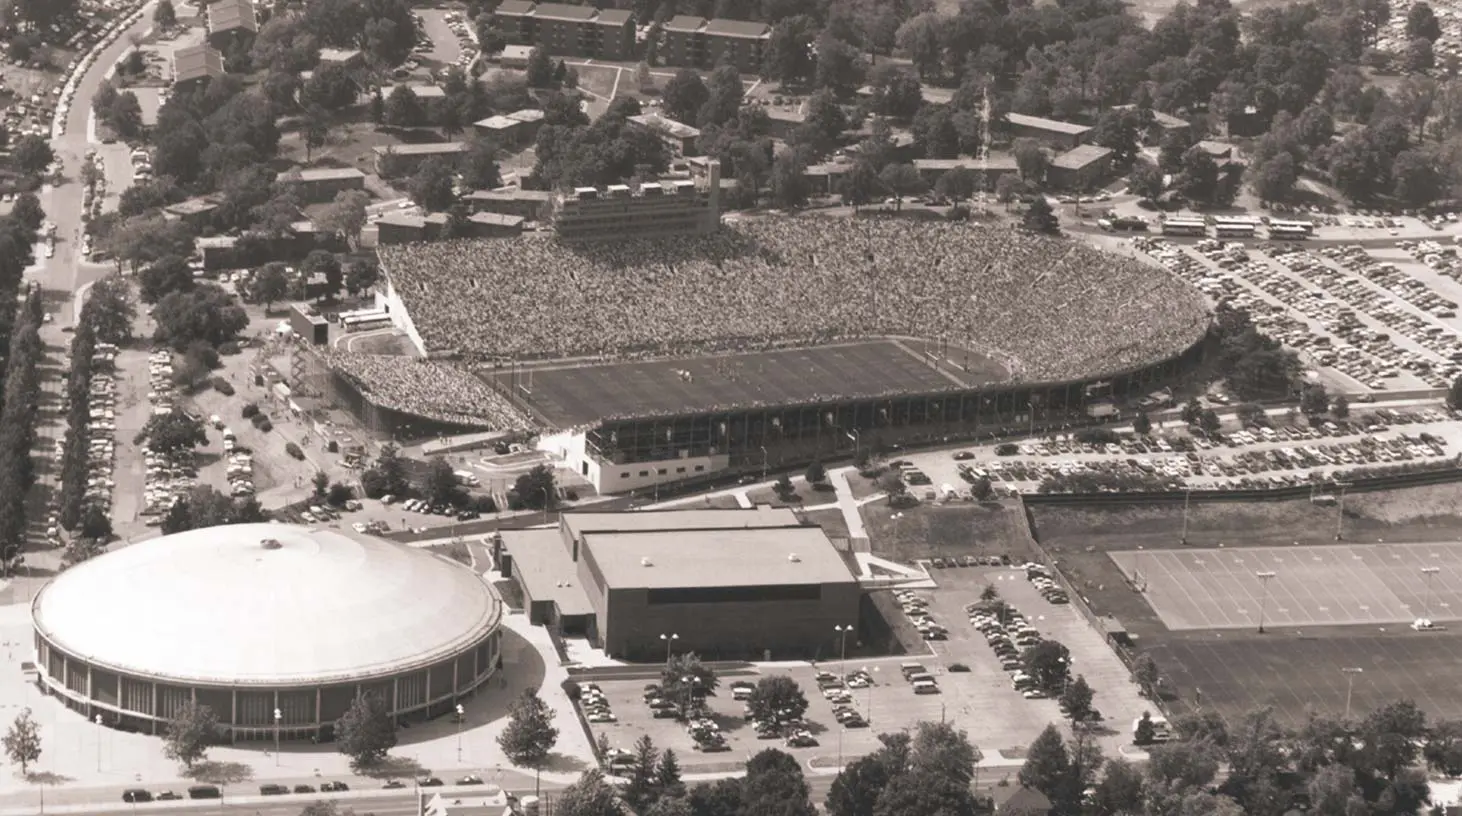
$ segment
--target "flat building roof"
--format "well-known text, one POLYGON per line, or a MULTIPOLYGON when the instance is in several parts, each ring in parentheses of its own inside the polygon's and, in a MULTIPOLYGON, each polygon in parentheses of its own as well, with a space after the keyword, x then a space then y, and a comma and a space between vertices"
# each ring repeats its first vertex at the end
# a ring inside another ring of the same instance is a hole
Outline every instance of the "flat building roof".
POLYGON ((563 514, 562 521, 575 539, 591 532, 629 532, 731 528, 782 527, 799 524, 796 513, 788 508, 774 508, 764 505, 753 508, 644 511, 611 513, 597 512, 568 512, 563 514))
POLYGON ((1092 129, 1087 126, 1039 117, 1013 113, 1009 113, 1006 120, 1012 125, 1027 127, 1040 130, 1078 136, 1086 133, 1092 129))
POLYGON ((560 529, 503 531, 503 542, 513 561, 512 568, 515 575, 534 602, 554 602, 561 615, 586 615, 595 613, 584 588, 578 583, 577 566, 565 546, 560 529))
POLYGON ((583 549, 597 566, 607 589, 659 589, 709 587, 735 587, 848 583, 857 581, 844 561, 820 527, 795 526, 764 528, 728 528, 692 531, 666 530, 635 532, 590 532, 584 537, 583 549))

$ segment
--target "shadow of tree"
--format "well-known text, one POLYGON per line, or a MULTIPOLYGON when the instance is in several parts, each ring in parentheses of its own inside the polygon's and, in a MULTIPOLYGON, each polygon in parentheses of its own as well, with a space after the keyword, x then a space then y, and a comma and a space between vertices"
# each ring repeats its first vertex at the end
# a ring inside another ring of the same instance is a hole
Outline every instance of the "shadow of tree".
POLYGON ((428 769, 423 767, 414 757, 395 755, 389 755, 381 761, 372 765, 363 767, 357 766, 354 770, 357 775, 379 780, 398 778, 413 778, 426 774, 428 769))
POLYGON ((252 767, 244 763, 208 760, 196 764, 191 768, 185 770, 182 776, 201 782, 222 785, 239 783, 253 779, 254 775, 252 767))
POLYGON ((551 752, 542 770, 553 772, 582 772, 589 767, 582 759, 557 752, 551 752))
POLYGON ((75 780, 71 777, 51 771, 32 771, 25 775, 26 781, 33 784, 57 786, 62 785, 75 780))

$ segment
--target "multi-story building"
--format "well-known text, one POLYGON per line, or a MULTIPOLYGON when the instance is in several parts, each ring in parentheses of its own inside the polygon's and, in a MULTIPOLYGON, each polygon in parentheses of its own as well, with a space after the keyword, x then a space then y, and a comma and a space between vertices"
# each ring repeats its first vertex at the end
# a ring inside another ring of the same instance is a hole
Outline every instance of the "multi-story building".
POLYGON ((698 129, 656 113, 647 113, 626 118, 628 124, 633 128, 647 133, 653 136, 663 144, 671 158, 679 158, 698 154, 697 143, 700 133, 698 129))
POLYGON ((540 48, 554 56, 568 56, 614 60, 631 60, 636 58, 633 14, 629 11, 550 3, 534 3, 527 0, 506 0, 493 11, 494 25, 509 43, 540 48))
POLYGON ((474 212, 517 216, 530 221, 548 221, 552 216, 555 200, 555 194, 548 191, 512 189, 508 190, 479 190, 468 194, 463 199, 474 212))
POLYGON ((455 165, 467 152, 468 146, 461 142, 404 144, 373 147, 376 173, 384 177, 396 177, 413 174, 428 159, 439 158, 455 165))
POLYGON ((300 170, 293 170, 278 174, 275 183, 295 185, 302 203, 311 204, 331 201, 340 192, 351 189, 364 190, 365 173, 355 168, 309 168, 300 170))
POLYGON ((1091 127, 1062 121, 1015 113, 1009 113, 1006 118, 1012 138, 1032 138, 1056 150, 1071 150, 1083 142, 1092 129, 1091 127))
POLYGON ((608 186, 602 190, 592 187, 578 188, 559 197, 555 208, 554 225, 558 239, 576 241, 707 234, 719 226, 719 162, 708 161, 705 175, 698 179, 682 179, 645 182, 635 189, 623 184, 608 186))
POLYGON ((1057 156, 1051 163, 1047 171, 1047 181, 1054 187, 1077 190, 1085 190, 1094 188, 1107 179, 1111 171, 1113 151, 1108 148, 1095 145, 1081 145, 1057 156))
POLYGON ((764 23, 723 19, 707 19, 689 15, 677 15, 663 25, 660 55, 666 65, 699 68, 707 71, 725 62, 734 65, 741 73, 757 73, 761 70, 772 31, 771 26, 764 23))

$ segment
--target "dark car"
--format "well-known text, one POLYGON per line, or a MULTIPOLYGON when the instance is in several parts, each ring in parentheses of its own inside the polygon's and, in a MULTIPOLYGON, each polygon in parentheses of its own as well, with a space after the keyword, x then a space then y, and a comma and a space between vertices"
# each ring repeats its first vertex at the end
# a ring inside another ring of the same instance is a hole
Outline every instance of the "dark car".
POLYGON ((974 458, 974 454, 969 451, 960 451, 954 454, 953 459, 959 461, 966 461, 974 458))
POLYGON ((289 789, 286 786, 278 784, 266 784, 259 787, 260 794, 266 796, 285 795, 289 793, 289 789))
POLYGON ((302 784, 294 786, 293 791, 296 794, 310 794, 318 792, 313 786, 306 784, 302 784))
POLYGON ((322 783, 320 790, 323 792, 342 792, 349 790, 348 784, 341 782, 335 782, 330 782, 322 783))
POLYGON ((479 518, 480 514, 477 511, 467 510, 458 513, 456 517, 458 521, 470 521, 479 518))
POLYGON ((443 780, 439 778, 429 776, 421 779, 418 784, 422 787, 433 787, 444 786, 445 784, 443 780))
POLYGON ((183 797, 175 792, 171 791, 164 791, 157 794, 155 798, 158 801, 177 801, 182 799, 183 797))
POLYGON ((142 789, 130 789, 125 791, 122 796, 124 802, 129 803, 150 802, 154 799, 152 795, 149 791, 142 789))
POLYGON ((384 789, 401 789, 406 787, 405 783, 394 779, 386 782, 383 786, 384 789))
POLYGON ((188 788, 188 794, 190 799, 218 799, 222 798, 222 793, 220 788, 214 785, 196 785, 188 788))

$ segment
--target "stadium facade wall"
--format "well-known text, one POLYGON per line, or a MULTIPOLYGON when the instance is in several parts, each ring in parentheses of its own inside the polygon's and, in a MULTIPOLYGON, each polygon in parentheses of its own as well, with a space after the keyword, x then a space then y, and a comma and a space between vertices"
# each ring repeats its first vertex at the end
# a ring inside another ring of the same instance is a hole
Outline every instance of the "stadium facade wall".
POLYGON ((405 304, 390 275, 384 276, 384 290, 378 290, 376 307, 385 309, 390 316, 394 327, 403 332, 410 340, 417 352, 423 356, 427 356, 425 345, 407 309, 405 304))
POLYGON ((1084 425, 1093 422, 1087 409, 1100 400, 1131 401, 1185 374, 1202 362, 1211 339, 1204 338, 1173 357, 1124 372, 1059 383, 1006 383, 974 389, 739 410, 606 421, 574 435, 580 439, 557 442, 552 450, 603 493, 627 492, 704 477, 723 471, 763 474, 809 463, 856 455, 857 451, 944 443, 1022 434, 1037 427, 1084 425), (701 472, 694 465, 708 464, 701 472))

